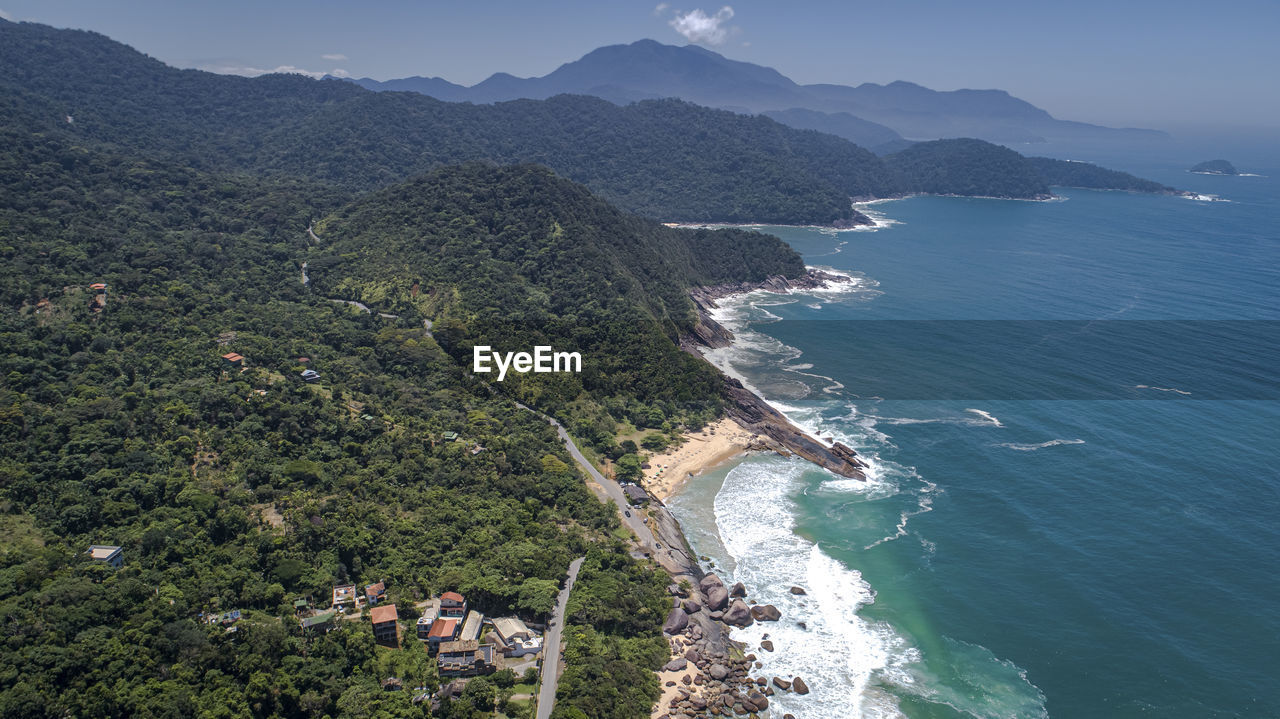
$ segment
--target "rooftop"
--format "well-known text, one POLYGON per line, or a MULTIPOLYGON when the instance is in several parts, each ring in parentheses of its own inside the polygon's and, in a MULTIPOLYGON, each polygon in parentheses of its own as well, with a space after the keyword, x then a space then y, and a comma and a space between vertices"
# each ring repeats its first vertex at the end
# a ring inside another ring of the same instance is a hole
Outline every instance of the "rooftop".
POLYGON ((121 551, 121 547, 108 545, 91 545, 87 553, 95 560, 104 561, 109 559, 113 556, 121 551))
POLYGON ((455 619, 438 619, 432 625, 429 634, 429 638, 437 638, 454 637, 459 620, 455 619))
POLYGON ((463 603, 464 600, 463 596, 455 592, 450 591, 442 594, 440 600, 458 603, 463 603))
POLYGON ((372 623, 377 624, 397 621, 398 615, 396 605, 392 604, 385 604, 373 608, 370 613, 372 623))
POLYGON ((445 642, 441 644, 439 650, 440 654, 448 654, 474 652, 479 648, 479 642, 476 640, 460 640, 456 641, 445 642))

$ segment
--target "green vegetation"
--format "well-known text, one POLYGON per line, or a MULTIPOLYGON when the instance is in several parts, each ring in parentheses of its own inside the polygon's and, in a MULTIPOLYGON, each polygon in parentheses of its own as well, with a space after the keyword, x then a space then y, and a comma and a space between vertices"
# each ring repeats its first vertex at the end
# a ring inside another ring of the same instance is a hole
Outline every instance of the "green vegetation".
POLYGON ((1177 194, 1178 190, 1153 181, 1143 179, 1127 173, 1107 169, 1088 163, 1037 157, 1027 158, 1031 164, 1050 185, 1099 189, 1109 189, 1158 194, 1177 194))
MULTIPOLYGON (((680 355, 672 339, 693 318, 680 289, 688 283, 797 270, 796 255, 775 239, 739 232, 676 231, 615 212, 581 188, 533 167, 450 169, 344 207, 345 193, 316 183, 215 174, 9 128, 0 160, 2 284, 0 382, 0 575, 0 615, 8 627, 0 667, 0 714, 7 716, 423 716, 407 692, 383 692, 378 683, 389 676, 434 687, 434 669, 411 653, 377 649, 363 620, 340 620, 329 635, 302 636, 291 603, 300 596, 323 608, 333 582, 386 580, 403 618, 413 619, 415 601, 454 588, 484 612, 545 612, 573 556, 589 557, 572 599, 572 646, 591 653, 561 690, 564 706, 595 716, 644 716, 657 692, 651 671, 659 660, 662 575, 628 556, 615 515, 589 493, 551 427, 507 398, 514 394, 568 419, 576 432, 600 425, 611 452, 615 415, 649 428, 715 413, 718 403, 711 372, 680 355), (525 306, 537 336, 599 348, 612 336, 619 364, 634 367, 628 384, 600 371, 569 386, 518 381, 494 394, 427 335, 420 321, 424 311, 439 311, 441 340, 452 351, 466 341, 504 342, 502 315, 525 306), (377 247, 405 252, 426 303, 388 291, 381 299, 404 315, 389 320, 328 302, 326 290, 402 285, 377 247), (125 566, 114 571, 83 556, 92 542, 123 545, 125 566), (371 218, 385 213, 410 227, 419 247, 402 246, 371 218), (246 613, 231 633, 199 616, 231 609, 246 613), (326 246, 309 249, 305 225, 319 215, 326 246), (314 263, 315 290, 299 282, 299 264, 314 263), (243 373, 220 358, 229 350, 245 355, 243 373), (107 283, 105 307, 93 305, 95 281, 107 283), (304 366, 322 373, 315 384, 297 379, 304 366), (443 442, 449 430, 465 441, 443 442)), ((450 704, 448 716, 467 716, 490 700, 488 692, 450 704)))
POLYGON ((294 180, 302 178, 357 192, 382 187, 441 166, 476 161, 543 164, 625 210, 666 221, 828 224, 866 221, 849 206, 849 197, 889 197, 915 192, 1028 198, 1047 192, 1046 182, 1016 152, 974 139, 920 143, 883 159, 842 138, 810 130, 795 130, 762 116, 745 116, 674 100, 648 101, 620 107, 598 98, 567 96, 484 105, 444 103, 416 93, 370 92, 348 82, 279 75, 249 79, 171 68, 98 34, 0 21, 0 62, 8 70, 0 78, 4 117, 75 144, 107 143, 156 160, 225 173, 245 172, 294 180))
POLYGON ((906 149, 885 157, 884 162, 901 176, 903 184, 910 192, 1026 199, 1049 198, 1049 186, 1027 159, 1015 151, 980 140, 970 138, 917 143, 906 149))

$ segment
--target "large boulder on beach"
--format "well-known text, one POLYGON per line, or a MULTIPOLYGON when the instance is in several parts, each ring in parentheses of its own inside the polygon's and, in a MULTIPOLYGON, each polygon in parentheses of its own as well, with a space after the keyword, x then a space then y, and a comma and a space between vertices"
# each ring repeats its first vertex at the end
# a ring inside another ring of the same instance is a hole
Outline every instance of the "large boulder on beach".
POLYGON ((688 666, 688 661, 683 657, 679 657, 671 660, 665 665, 663 667, 663 671, 682 671, 688 666))
POLYGON ((745 598, 747 593, 745 586, 742 582, 737 582, 732 587, 729 594, 733 598, 745 598))
POLYGON ((663 626, 663 631, 668 634, 673 635, 681 633, 689 625, 689 619, 688 615, 683 609, 677 608, 673 608, 669 614, 667 619, 663 626))
POLYGON ((810 690, 807 685, 801 677, 797 676, 792 679, 792 690, 796 693, 802 695, 808 694, 810 690))
POLYGON ((728 668, 721 664, 713 664, 707 671, 708 675, 713 679, 717 681, 723 681, 730 673, 728 668))
POLYGON ((760 605, 751 607, 751 613, 753 618, 757 621, 778 621, 780 618, 780 611, 772 604, 760 605))
POLYGON ((745 627, 751 625, 753 621, 751 610, 746 603, 739 599, 735 599, 724 612, 722 619, 726 624, 739 627, 745 627))
POLYGON ((699 586, 704 598, 704 606, 711 611, 722 610, 729 601, 728 590, 717 576, 713 574, 708 574, 701 581, 699 586))
POLYGON ((727 590, 722 584, 711 587, 704 593, 705 605, 709 610, 723 610, 729 601, 729 595, 727 590))

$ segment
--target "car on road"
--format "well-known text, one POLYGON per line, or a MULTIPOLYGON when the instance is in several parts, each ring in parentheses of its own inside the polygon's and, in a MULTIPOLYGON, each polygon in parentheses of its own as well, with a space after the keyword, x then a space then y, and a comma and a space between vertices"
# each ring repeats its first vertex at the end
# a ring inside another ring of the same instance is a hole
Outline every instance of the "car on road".
POLYGON ((624 515, 629 518, 630 516, 631 518, 631 513, 629 510, 625 510, 627 511, 624 511, 624 515))

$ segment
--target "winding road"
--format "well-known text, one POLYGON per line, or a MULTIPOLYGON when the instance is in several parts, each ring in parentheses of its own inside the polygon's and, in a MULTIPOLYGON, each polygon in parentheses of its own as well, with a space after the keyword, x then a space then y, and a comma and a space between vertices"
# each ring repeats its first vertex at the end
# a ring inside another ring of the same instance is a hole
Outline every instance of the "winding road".
POLYGON ((657 547, 657 543, 651 531, 644 521, 639 511, 631 512, 629 503, 617 482, 604 476, 584 457, 562 425, 555 419, 517 402, 517 406, 540 416, 555 427, 560 438, 575 461, 594 481, 602 487, 608 498, 613 500, 623 514, 620 518, 623 522, 635 535, 643 546, 653 552, 657 547), (625 516, 628 511, 632 516, 625 516))
POLYGON ((536 719, 548 719, 553 711, 558 681, 558 674, 563 624, 568 600, 574 583, 585 558, 579 558, 572 561, 569 567, 567 580, 558 597, 556 606, 545 636, 543 653, 542 678, 537 698, 536 719))

